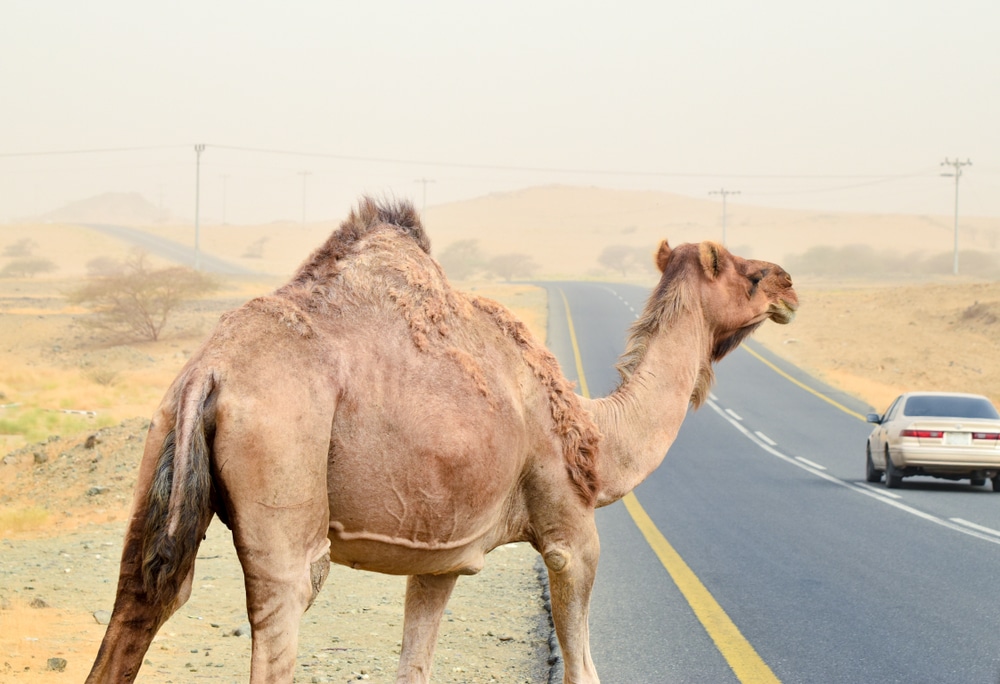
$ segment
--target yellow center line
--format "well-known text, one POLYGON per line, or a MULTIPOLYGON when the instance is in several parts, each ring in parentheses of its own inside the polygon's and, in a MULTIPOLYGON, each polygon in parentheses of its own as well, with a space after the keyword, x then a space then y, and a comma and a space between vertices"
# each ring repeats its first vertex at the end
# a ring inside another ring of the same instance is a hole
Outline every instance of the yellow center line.
POLYGON ((775 372, 789 381, 847 414, 862 421, 866 421, 866 417, 848 408, 829 397, 803 383, 782 370, 746 345, 744 345, 744 349, 775 372))
MULTIPOLYGON (((781 684, 778 679, 707 589, 659 530, 640 504, 633 492, 622 498, 626 508, 633 520, 708 634, 739 680, 744 684, 781 684)), ((559 289, 565 308, 567 323, 582 395, 589 398, 581 357, 567 299, 563 291, 559 289)))
POLYGON ((583 369, 582 362, 576 336, 568 301, 561 287, 559 290, 564 306, 565 314, 569 331, 570 340, 574 356, 575 363, 578 375, 579 385, 582 396, 589 398, 590 396, 583 369))

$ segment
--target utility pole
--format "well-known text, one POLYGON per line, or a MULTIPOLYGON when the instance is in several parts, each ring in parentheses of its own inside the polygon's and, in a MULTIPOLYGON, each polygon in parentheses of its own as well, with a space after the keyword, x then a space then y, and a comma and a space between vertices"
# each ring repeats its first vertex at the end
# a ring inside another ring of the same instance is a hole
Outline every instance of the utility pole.
POLYGON ((959 196, 959 181, 962 175, 962 167, 972 165, 971 160, 961 161, 957 158, 953 161, 946 158, 941 164, 941 166, 950 166, 954 167, 954 173, 942 173, 941 175, 945 177, 955 177, 954 208, 954 237, 953 260, 953 275, 957 276, 959 272, 959 234, 958 230, 959 224, 959 206, 958 202, 959 196))
POLYGON ((195 229, 195 257, 194 264, 195 270, 200 270, 200 161, 201 155, 207 145, 197 143, 194 147, 196 154, 196 184, 195 229))
POLYGON ((710 191, 709 195, 721 195, 722 199, 722 245, 726 247, 727 212, 726 214, 726 200, 728 195, 736 195, 740 194, 740 191, 733 191, 723 188, 717 191, 710 191))
POLYGON ((309 171, 302 171, 298 173, 302 178, 302 199, 301 222, 303 228, 305 227, 306 215, 306 199, 307 179, 311 172, 309 171))
POLYGON ((435 180, 422 177, 415 180, 414 182, 423 184, 422 202, 421 211, 422 213, 426 206, 426 200, 427 184, 435 182, 435 180))
POLYGON ((229 176, 227 175, 221 175, 222 183, 222 224, 226 226, 227 193, 227 183, 229 176))

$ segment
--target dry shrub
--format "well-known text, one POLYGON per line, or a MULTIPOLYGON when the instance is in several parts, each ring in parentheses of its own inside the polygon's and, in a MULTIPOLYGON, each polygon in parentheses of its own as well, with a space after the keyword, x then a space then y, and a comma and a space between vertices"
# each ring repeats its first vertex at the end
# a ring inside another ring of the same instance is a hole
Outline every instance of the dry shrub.
POLYGON ((109 368, 94 368, 89 370, 85 373, 86 377, 96 383, 105 387, 109 387, 115 384, 119 378, 119 371, 109 368))
POLYGON ((145 252, 134 252, 126 262, 120 274, 89 278, 86 284, 69 294, 69 302, 89 307, 96 315, 90 324, 107 332, 128 337, 155 341, 159 339, 168 320, 184 302, 210 293, 218 289, 218 283, 207 275, 187 268, 177 267, 153 269, 148 266, 145 252))

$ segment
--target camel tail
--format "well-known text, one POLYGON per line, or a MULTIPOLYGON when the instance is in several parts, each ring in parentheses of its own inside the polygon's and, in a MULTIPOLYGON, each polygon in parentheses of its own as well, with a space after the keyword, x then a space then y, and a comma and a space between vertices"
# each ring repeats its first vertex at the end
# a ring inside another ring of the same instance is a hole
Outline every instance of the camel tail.
POLYGON ((148 597, 158 603, 166 604, 176 597, 185 578, 191 572, 200 543, 213 514, 212 499, 212 479, 210 467, 210 444, 214 435, 214 380, 210 375, 184 384, 178 404, 175 426, 166 436, 160 450, 155 471, 146 502, 141 563, 141 571, 144 588, 148 597))

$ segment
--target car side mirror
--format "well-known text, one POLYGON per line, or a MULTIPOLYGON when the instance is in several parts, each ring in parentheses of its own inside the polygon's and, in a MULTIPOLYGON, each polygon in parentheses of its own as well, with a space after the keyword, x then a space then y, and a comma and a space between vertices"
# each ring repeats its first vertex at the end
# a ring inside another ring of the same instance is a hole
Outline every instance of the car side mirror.
POLYGON ((880 424, 882 421, 882 416, 877 413, 868 413, 866 416, 866 421, 869 423, 880 424))

